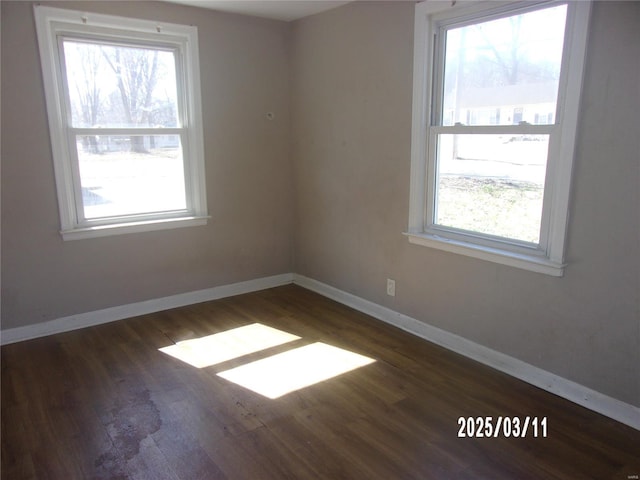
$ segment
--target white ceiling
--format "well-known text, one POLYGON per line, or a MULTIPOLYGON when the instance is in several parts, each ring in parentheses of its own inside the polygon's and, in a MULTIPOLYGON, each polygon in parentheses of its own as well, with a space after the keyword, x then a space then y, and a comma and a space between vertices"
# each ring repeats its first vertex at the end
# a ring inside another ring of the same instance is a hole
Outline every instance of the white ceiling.
POLYGON ((177 3, 223 11, 286 21, 292 21, 310 15, 331 9, 349 3, 349 1, 319 0, 166 0, 173 3, 177 3))

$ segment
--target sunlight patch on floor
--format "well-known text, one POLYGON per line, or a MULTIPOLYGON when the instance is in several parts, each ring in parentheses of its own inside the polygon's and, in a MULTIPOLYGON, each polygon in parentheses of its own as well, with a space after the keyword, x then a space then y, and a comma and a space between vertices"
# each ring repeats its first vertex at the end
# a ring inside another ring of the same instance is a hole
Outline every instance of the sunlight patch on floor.
POLYGON ((271 399, 277 398, 289 393, 334 377, 374 362, 374 359, 323 343, 317 342, 222 372, 218 373, 219 376, 271 399))
POLYGON ((174 345, 161 348, 159 350, 197 368, 207 367, 299 339, 300 337, 259 323, 255 323, 223 332, 199 338, 181 341, 174 345))

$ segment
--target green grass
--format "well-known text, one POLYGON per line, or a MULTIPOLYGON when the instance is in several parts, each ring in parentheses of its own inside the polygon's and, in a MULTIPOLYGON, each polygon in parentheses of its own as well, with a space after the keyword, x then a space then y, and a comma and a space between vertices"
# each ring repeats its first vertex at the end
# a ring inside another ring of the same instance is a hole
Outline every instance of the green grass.
POLYGON ((437 223, 441 225, 534 243, 539 243, 540 220, 542 208, 543 186, 531 183, 489 178, 454 176, 442 176, 439 183, 437 223))

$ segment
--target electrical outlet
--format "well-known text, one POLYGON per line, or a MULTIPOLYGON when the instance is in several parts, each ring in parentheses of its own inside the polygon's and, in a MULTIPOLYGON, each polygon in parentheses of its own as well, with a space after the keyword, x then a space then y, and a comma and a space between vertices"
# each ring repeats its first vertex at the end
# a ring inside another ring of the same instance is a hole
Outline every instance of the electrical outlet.
POLYGON ((395 289, 396 287, 395 280, 391 279, 387 279, 387 294, 390 296, 395 296, 395 289))

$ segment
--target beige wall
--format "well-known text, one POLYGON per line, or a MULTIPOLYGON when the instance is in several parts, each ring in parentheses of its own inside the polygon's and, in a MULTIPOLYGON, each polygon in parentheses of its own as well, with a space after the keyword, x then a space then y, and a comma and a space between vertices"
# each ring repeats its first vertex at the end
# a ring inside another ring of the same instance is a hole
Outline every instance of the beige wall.
POLYGON ((293 32, 293 131, 292 138, 296 193, 296 221, 295 270, 300 273, 459 335, 629 403, 640 406, 639 227, 639 99, 640 3, 597 3, 594 8, 577 153, 567 254, 569 264, 564 277, 559 279, 410 244, 401 233, 407 228, 411 121, 413 4, 372 2, 353 4, 296 22, 293 32), (395 298, 386 295, 386 277, 397 280, 395 298))
POLYGON ((61 239, 41 72, 37 49, 32 2, 2 2, 2 329, 7 329, 70 315, 292 271, 292 189, 289 146, 288 24, 157 2, 46 2, 50 5, 194 25, 199 28, 199 36, 208 204, 212 218, 207 226, 66 242, 61 239), (273 110, 276 120, 267 121, 264 114, 273 110))
POLYGON ((212 219, 209 226, 70 242, 61 241, 40 68, 38 61, 31 3, 2 1, 2 329, 26 325, 78 313, 290 271, 300 273, 487 346, 631 404, 640 406, 639 374, 640 356, 640 215, 639 210, 640 150, 637 114, 640 110, 640 2, 599 2, 594 9, 578 143, 568 245, 568 266, 564 278, 555 278, 409 244, 402 233, 407 227, 410 154, 413 29, 413 2, 374 2, 353 4, 289 24, 218 13, 161 3, 139 2, 82 3, 84 9, 198 25, 200 41, 208 198, 212 219), (386 277, 397 280, 397 297, 385 296, 386 277), (274 123, 263 119, 267 110, 277 113, 274 123))

